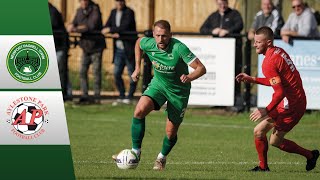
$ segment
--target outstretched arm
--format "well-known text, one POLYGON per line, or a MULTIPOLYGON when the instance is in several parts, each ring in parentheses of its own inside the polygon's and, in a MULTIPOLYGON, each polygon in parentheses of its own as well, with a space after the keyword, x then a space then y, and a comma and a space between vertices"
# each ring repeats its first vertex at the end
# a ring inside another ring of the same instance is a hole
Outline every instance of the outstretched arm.
POLYGON ((197 57, 189 66, 193 68, 194 70, 193 72, 187 75, 183 74, 180 78, 181 82, 186 83, 188 83, 200 77, 206 73, 206 69, 205 67, 197 57))
POLYGON ((241 73, 237 75, 236 78, 237 82, 253 83, 258 84, 264 85, 267 86, 271 86, 269 79, 265 78, 258 78, 250 76, 245 73, 241 73))

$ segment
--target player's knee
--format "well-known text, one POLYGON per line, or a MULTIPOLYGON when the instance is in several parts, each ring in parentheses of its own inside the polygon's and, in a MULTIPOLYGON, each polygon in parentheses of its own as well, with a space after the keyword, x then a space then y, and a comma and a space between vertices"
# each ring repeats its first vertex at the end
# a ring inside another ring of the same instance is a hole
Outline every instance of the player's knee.
POLYGON ((275 138, 270 138, 269 144, 275 147, 279 147, 280 144, 279 141, 274 139, 275 138))
POLYGON ((169 120, 166 126, 166 134, 168 138, 168 139, 172 139, 176 137, 178 132, 179 126, 179 124, 168 123, 170 122, 169 120))
POLYGON ((275 147, 279 147, 282 142, 282 139, 281 139, 276 136, 271 135, 270 139, 269 144, 275 147))
POLYGON ((142 119, 143 118, 147 115, 146 114, 144 110, 145 109, 140 106, 137 106, 134 112, 134 117, 142 119))
POLYGON ((166 134, 168 138, 168 139, 172 139, 176 137, 177 136, 177 132, 170 130, 168 131, 167 129, 166 134))
POLYGON ((254 133, 254 137, 258 138, 262 138, 262 137, 266 136, 266 133, 264 132, 258 128, 254 128, 254 132, 252 133, 254 133))

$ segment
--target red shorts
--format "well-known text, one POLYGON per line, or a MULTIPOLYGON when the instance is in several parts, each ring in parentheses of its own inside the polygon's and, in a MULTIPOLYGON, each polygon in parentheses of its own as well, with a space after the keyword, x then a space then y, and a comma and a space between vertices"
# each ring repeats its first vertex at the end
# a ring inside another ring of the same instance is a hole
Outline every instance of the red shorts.
POLYGON ((292 106, 288 109, 285 109, 283 105, 284 102, 282 101, 277 107, 268 114, 275 122, 274 123, 274 128, 279 131, 289 132, 293 127, 297 124, 304 114, 306 109, 306 102, 305 104, 301 104, 298 106, 292 106))

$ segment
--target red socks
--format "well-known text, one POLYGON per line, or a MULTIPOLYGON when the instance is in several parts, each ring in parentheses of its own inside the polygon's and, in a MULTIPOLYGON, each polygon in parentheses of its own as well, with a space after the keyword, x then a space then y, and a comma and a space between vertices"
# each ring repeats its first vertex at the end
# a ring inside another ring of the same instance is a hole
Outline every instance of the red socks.
POLYGON ((260 163, 260 165, 259 163, 260 168, 265 169, 268 167, 267 160, 268 144, 268 142, 266 136, 265 137, 259 138, 255 138, 255 140, 256 150, 257 150, 260 163))
MULTIPOLYGON (((294 142, 286 139, 284 139, 282 143, 278 148, 289 153, 292 153, 299 154, 307 158, 307 159, 311 159, 312 157, 313 156, 311 151, 303 148, 298 145, 294 142)), ((256 148, 258 155, 260 163, 259 164, 260 168, 265 169, 268 167, 267 160, 268 142, 266 137, 261 137, 263 138, 255 138, 255 142, 256 148)))
POLYGON ((289 153, 292 153, 299 154, 307 158, 307 159, 311 159, 313 156, 311 151, 303 148, 298 145, 294 142, 286 139, 284 139, 282 143, 281 145, 280 143, 279 149, 280 149, 289 153))

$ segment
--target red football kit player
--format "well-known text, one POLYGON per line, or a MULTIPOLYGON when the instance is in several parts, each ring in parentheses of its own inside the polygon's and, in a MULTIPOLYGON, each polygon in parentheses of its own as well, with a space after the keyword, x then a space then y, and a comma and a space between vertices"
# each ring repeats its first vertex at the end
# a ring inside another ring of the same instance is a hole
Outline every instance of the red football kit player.
POLYGON ((310 151, 298 145, 294 142, 284 138, 284 137, 299 121, 302 117, 306 109, 306 98, 300 75, 288 54, 281 48, 273 46, 273 31, 268 27, 260 27, 255 33, 254 40, 254 44, 257 53, 265 55, 262 66, 262 71, 265 77, 266 78, 257 78, 249 76, 245 73, 241 73, 235 77, 238 82, 253 83, 270 86, 275 90, 271 101, 267 107, 257 109, 250 115, 250 119, 255 122, 260 120, 260 122, 254 129, 255 144, 260 162, 259 166, 252 169, 252 171, 269 171, 267 160, 268 142, 266 135, 269 130, 273 129, 269 140, 271 145, 276 147, 286 152, 299 154, 307 158, 306 170, 308 171, 312 170, 316 166, 316 162, 319 156, 319 151, 317 150, 310 151))

